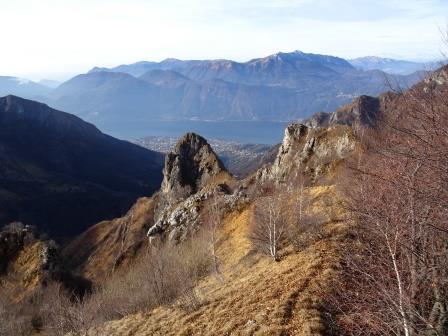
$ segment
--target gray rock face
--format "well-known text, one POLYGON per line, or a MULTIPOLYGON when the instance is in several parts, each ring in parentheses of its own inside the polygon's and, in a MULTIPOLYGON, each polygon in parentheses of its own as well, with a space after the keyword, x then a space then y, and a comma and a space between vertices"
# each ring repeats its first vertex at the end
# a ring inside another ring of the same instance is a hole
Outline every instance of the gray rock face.
MULTIPOLYGON (((307 137, 308 131, 308 127, 302 124, 298 123, 292 123, 285 129, 285 133, 283 141, 276 159, 272 167, 272 173, 277 175, 281 171, 283 166, 287 164, 288 161, 290 161, 292 155, 294 155, 296 146, 307 137)), ((309 144, 306 145, 306 150, 304 147, 304 153, 308 152, 311 148, 314 143, 312 139, 309 144)))
POLYGON ((163 212, 157 223, 149 229, 147 234, 150 238, 162 233, 167 233, 169 242, 178 242, 184 240, 188 234, 197 230, 203 220, 203 215, 204 203, 214 197, 219 205, 219 211, 223 213, 239 207, 248 202, 248 198, 240 192, 231 193, 225 185, 219 185, 210 189, 204 189, 190 196, 185 200, 178 203, 167 211, 163 212))
POLYGON ((195 133, 188 133, 180 139, 171 153, 167 154, 163 173, 164 177, 155 212, 155 224, 148 230, 147 234, 150 238, 158 234, 168 234, 169 241, 179 241, 185 238, 190 229, 194 229, 198 225, 203 202, 215 195, 223 195, 229 193, 225 185, 219 185, 209 188, 205 188, 212 179, 221 173, 228 174, 224 166, 205 139, 195 133))
POLYGON ((303 171, 318 172, 322 170, 324 166, 336 160, 346 157, 354 149, 355 143, 350 127, 336 126, 325 128, 314 128, 298 123, 293 123, 286 128, 284 139, 274 163, 272 165, 259 170, 257 178, 261 181, 273 180, 282 181, 295 172, 303 171))
POLYGON ((351 103, 342 107, 336 111, 331 113, 320 112, 315 114, 304 122, 305 125, 311 128, 322 127, 328 127, 336 125, 353 125, 358 124, 370 127, 375 126, 379 116, 381 106, 387 97, 386 94, 380 97, 360 96, 351 103))
POLYGON ((187 197, 195 193, 205 186, 210 179, 225 170, 224 166, 205 139, 194 133, 187 133, 176 145, 173 151, 166 156, 163 173, 164 177, 162 184, 161 191, 168 196, 170 203, 174 203, 187 197))

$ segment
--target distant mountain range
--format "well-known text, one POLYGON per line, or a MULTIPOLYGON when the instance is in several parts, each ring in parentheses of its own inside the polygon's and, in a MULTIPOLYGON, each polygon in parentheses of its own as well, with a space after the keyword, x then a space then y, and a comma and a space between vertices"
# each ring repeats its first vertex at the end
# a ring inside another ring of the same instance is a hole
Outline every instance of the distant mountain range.
MULTIPOLYGON (((402 87, 408 87, 420 80, 424 73, 416 72, 404 75, 389 74, 374 67, 397 73, 404 72, 402 61, 366 62, 371 58, 348 61, 337 57, 296 52, 280 53, 242 63, 228 60, 186 60, 168 59, 161 62, 142 62, 110 68, 94 68, 86 74, 78 75, 53 89, 36 83, 28 83, 30 90, 22 94, 20 81, 16 81, 15 86, 3 88, 0 81, 0 92, 16 94, 45 102, 54 107, 77 115, 104 129, 115 129, 119 127, 129 127, 132 134, 132 126, 123 126, 128 122, 139 123, 154 120, 187 120, 288 121, 306 118, 317 111, 331 111, 351 101, 354 97, 365 94, 377 95, 390 89, 387 83, 402 87), (390 65, 385 68, 382 63, 390 65)), ((425 67, 415 65, 415 70, 421 70, 425 67)))
MULTIPOLYGON (((121 65, 113 68, 97 67, 93 68, 90 72, 120 72, 127 73, 133 76, 138 77, 151 70, 175 70, 182 73, 184 69, 189 69, 193 67, 197 69, 205 65, 216 64, 222 64, 226 62, 237 65, 239 63, 226 60, 194 60, 184 61, 170 58, 159 62, 147 62, 143 61, 127 65, 121 65)), ((391 74, 408 75, 418 71, 433 70, 441 66, 440 62, 418 62, 373 56, 367 56, 346 60, 354 67, 361 70, 379 70, 391 74)), ((331 60, 337 59, 342 60, 342 59, 330 56, 307 54, 297 51, 289 54, 299 53, 303 55, 308 55, 311 60, 312 57, 331 60)), ((287 53, 277 53, 274 57, 278 55, 287 55, 287 53)), ((249 63, 253 63, 259 59, 249 61, 249 63)), ((342 67, 346 67, 345 63, 342 67)))
POLYGON ((52 109, 43 104, 13 96, 8 96, 0 99, 0 227, 12 221, 21 221, 29 225, 35 225, 42 231, 61 239, 80 233, 88 226, 102 220, 122 215, 138 197, 151 194, 159 188, 162 177, 163 158, 161 154, 101 133, 96 127, 72 115, 52 109))
POLYGON ((434 62, 416 62, 392 59, 388 58, 383 58, 372 56, 368 56, 366 57, 362 57, 349 60, 350 63, 355 67, 359 69, 367 71, 370 70, 380 70, 389 74, 408 75, 418 71, 432 71, 442 66, 444 63, 434 62))
POLYGON ((41 85, 43 85, 50 88, 55 88, 61 84, 61 82, 53 80, 45 79, 43 79, 38 82, 41 85))
POLYGON ((47 95, 49 94, 52 89, 49 87, 29 80, 15 77, 7 76, 0 76, 0 97, 12 94, 18 96, 34 99, 45 100, 47 95))

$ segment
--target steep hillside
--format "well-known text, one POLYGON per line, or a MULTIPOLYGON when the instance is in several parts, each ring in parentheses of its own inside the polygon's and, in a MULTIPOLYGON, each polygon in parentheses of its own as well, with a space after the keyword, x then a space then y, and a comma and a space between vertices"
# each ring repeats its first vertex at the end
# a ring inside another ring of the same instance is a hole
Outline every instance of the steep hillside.
MULTIPOLYGON (((234 188, 234 193, 216 190, 207 183, 205 188, 171 205, 163 205, 168 217, 162 214, 147 233, 152 239, 159 237, 180 243, 187 238, 181 230, 194 230, 198 225, 207 228, 210 218, 203 221, 196 219, 210 212, 209 200, 216 200, 222 217, 213 245, 216 268, 194 288, 194 293, 185 298, 180 297, 173 305, 165 306, 110 322, 91 330, 91 335, 243 335, 321 335, 327 332, 326 322, 327 316, 323 306, 325 295, 332 291, 331 283, 338 275, 340 266, 339 249, 345 236, 346 226, 339 196, 332 184, 331 174, 336 170, 336 163, 350 154, 356 143, 350 132, 349 127, 337 126, 331 129, 309 130, 304 125, 291 125, 285 133, 285 138, 273 166, 265 168, 234 188), (277 184, 280 188, 288 175, 290 183, 298 171, 314 176, 316 181, 304 188, 282 188, 282 208, 291 226, 287 234, 289 243, 282 249, 281 261, 275 262, 260 253, 254 246, 251 237, 256 205, 262 198, 263 185, 277 184), (296 222, 298 199, 306 199, 306 211, 308 218, 314 218, 315 224, 312 228, 296 222), (297 167, 297 159, 307 152, 308 158, 297 167), (310 139, 315 139, 313 147, 303 148, 310 139), (327 183, 318 182, 317 177, 326 178, 327 183), (330 154, 326 161, 321 160, 324 154, 330 154), (296 228, 302 233, 295 237, 296 228), (163 217, 171 220, 163 222, 163 217)), ((195 144, 187 137, 177 145, 174 155, 168 156, 165 168, 165 180, 160 197, 174 199, 170 194, 185 195, 179 189, 170 187, 170 181, 180 181, 177 174, 171 174, 171 165, 179 161, 174 157, 182 152, 182 146, 195 144)), ((218 173, 220 164, 212 164, 218 173)), ((143 200, 140 206, 147 204, 148 200, 143 200)), ((182 172, 182 164, 176 164, 182 172)))
POLYGON ((51 282, 56 282, 60 283, 69 290, 79 295, 83 295, 85 291, 89 290, 91 285, 90 281, 84 278, 78 276, 74 276, 62 262, 59 249, 53 241, 39 239, 32 227, 26 226, 20 223, 16 222, 0 230, 0 290, 4 289, 8 291, 12 298, 18 301, 27 299, 37 291, 43 288, 51 282))
MULTIPOLYGON (((282 260, 276 263, 256 253, 248 239, 253 209, 249 207, 241 212, 232 212, 225 218, 219 234, 216 255, 220 262, 220 273, 206 278, 195 288, 199 307, 192 311, 185 309, 181 301, 169 307, 162 307, 108 323, 101 327, 93 329, 89 335, 134 335, 138 336, 149 335, 322 335, 326 333, 326 315, 322 306, 324 294, 332 289, 328 286, 337 274, 339 266, 338 245, 343 235, 343 224, 329 220, 325 226, 325 238, 314 242, 309 242, 309 245, 299 252, 292 250, 285 251, 282 260)), ((315 206, 321 211, 329 204, 324 200, 337 198, 332 187, 318 187, 309 189, 315 206)))
POLYGON ((72 115, 54 110, 42 104, 12 96, 0 98, 0 159, 2 163, 0 170, 0 198, 2 205, 0 212, 0 226, 13 221, 21 221, 29 225, 36 225, 40 230, 58 238, 68 238, 83 231, 89 226, 102 219, 113 218, 123 214, 139 196, 150 195, 159 187, 161 181, 162 155, 132 144, 115 139, 102 133, 93 126, 72 115))
POLYGON ((154 208, 157 201, 157 195, 154 199, 145 197, 138 199, 131 209, 122 217, 108 221, 104 221, 94 225, 74 239, 69 245, 65 247, 62 254, 67 264, 67 266, 91 280, 95 283, 99 283, 104 280, 106 276, 117 270, 129 267, 136 260, 147 250, 148 240, 146 236, 146 232, 154 223, 154 208))
POLYGON ((197 229, 201 222, 201 216, 202 203, 215 192, 222 194, 229 193, 227 189, 235 183, 207 142, 201 137, 193 133, 189 133, 179 140, 172 152, 167 154, 163 171, 164 177, 160 192, 149 198, 140 198, 125 216, 111 221, 106 221, 98 223, 79 236, 64 249, 63 255, 72 267, 85 276, 95 281, 101 281, 106 274, 110 274, 116 269, 123 269, 131 264, 148 249, 148 236, 150 231, 153 236, 161 234, 164 240, 170 234, 170 240, 175 240, 197 229))

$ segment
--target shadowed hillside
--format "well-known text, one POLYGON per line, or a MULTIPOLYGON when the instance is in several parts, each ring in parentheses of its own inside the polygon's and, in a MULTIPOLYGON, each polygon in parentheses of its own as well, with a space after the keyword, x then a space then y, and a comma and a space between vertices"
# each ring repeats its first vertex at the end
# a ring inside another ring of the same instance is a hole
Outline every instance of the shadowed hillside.
POLYGON ((54 110, 45 105, 13 96, 8 96, 0 99, 0 159, 2 163, 0 170, 0 224, 4 225, 12 221, 21 221, 29 225, 35 225, 42 231, 54 237, 71 237, 99 220, 118 216, 125 212, 139 196, 150 195, 159 187, 161 181, 162 155, 124 141, 120 141, 102 133, 93 126, 72 115, 54 110))

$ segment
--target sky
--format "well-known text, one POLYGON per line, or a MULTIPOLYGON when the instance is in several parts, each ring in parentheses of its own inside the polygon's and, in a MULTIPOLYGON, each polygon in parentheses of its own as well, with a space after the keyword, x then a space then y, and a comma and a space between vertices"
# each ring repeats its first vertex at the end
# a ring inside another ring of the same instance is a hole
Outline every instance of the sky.
POLYGON ((59 80, 65 80, 77 73, 84 73, 94 66, 104 66, 108 67, 140 61, 159 61, 169 57, 184 59, 212 59, 223 58, 243 61, 272 54, 281 51, 286 52, 296 50, 351 58, 370 55, 413 60, 426 60, 438 58, 444 50, 441 31, 446 31, 448 23, 448 0, 184 0, 0 0, 0 75, 10 75, 36 80, 44 78, 59 80))

